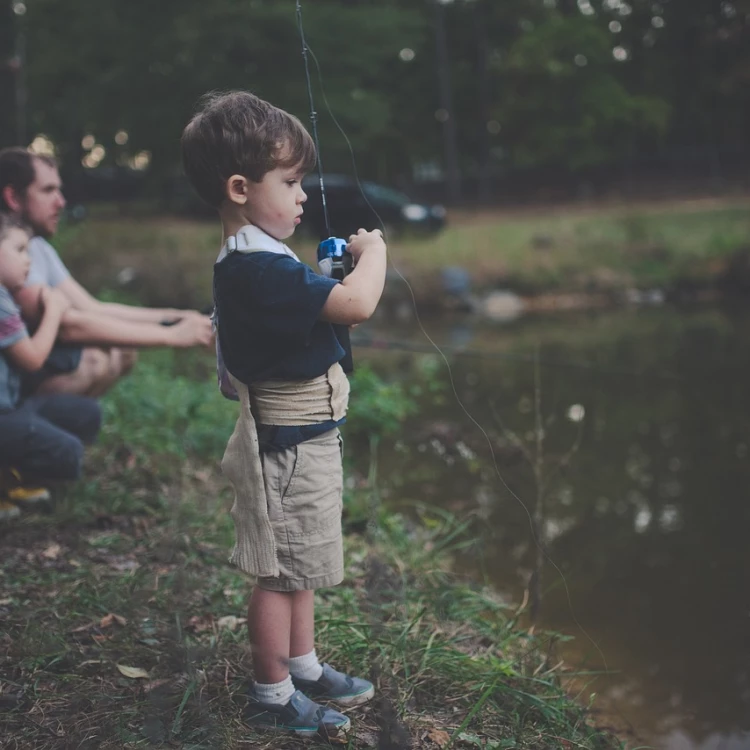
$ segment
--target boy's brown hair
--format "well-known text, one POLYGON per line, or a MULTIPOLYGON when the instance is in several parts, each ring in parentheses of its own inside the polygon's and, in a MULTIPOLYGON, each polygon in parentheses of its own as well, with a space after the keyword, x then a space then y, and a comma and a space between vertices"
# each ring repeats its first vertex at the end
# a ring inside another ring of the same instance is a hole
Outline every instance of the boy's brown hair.
POLYGON ((233 91, 225 93, 212 92, 203 97, 200 108, 183 131, 181 142, 183 166, 186 174, 199 196, 211 206, 218 208, 226 197, 225 189, 226 181, 234 174, 242 175, 255 182, 260 182, 265 174, 279 167, 287 168, 299 166, 302 172, 310 172, 316 163, 316 152, 311 136, 297 118, 248 92, 233 91))

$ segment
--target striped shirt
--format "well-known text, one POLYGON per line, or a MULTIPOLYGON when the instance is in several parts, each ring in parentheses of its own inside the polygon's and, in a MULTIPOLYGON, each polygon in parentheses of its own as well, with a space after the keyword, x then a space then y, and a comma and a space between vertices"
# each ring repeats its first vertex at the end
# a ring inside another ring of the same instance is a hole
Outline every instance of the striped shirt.
POLYGON ((21 317, 20 311, 10 293, 4 286, 0 285, 0 413, 10 411, 16 408, 20 399, 21 374, 11 363, 5 351, 8 347, 29 336, 21 317))

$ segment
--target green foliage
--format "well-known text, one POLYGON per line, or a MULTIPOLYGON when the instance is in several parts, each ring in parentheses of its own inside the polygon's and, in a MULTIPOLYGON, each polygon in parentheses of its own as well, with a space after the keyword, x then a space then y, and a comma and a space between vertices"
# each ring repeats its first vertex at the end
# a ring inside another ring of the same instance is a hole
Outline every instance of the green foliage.
POLYGON ((394 435, 408 416, 416 411, 416 403, 403 384, 397 381, 387 382, 367 365, 359 365, 350 379, 352 392, 347 421, 349 434, 363 434, 380 438, 394 435))
MULTIPOLYGON (((748 15, 736 9, 694 0, 658 8, 646 0, 619 3, 591 0, 587 11, 570 2, 460 0, 444 7, 458 149, 465 173, 491 160, 495 167, 538 165, 572 168, 624 161, 637 147, 658 150, 666 143, 706 150, 706 144, 725 144, 742 152, 748 128, 748 15), (487 143, 487 117, 498 122, 487 143), (617 47, 627 59, 612 56, 617 47)), ((210 90, 251 89, 307 120, 308 106, 293 0, 164 0, 158 3, 141 0, 34 0, 14 24, 27 40, 30 134, 44 132, 58 142, 69 166, 81 160, 80 136, 92 132, 107 151, 104 164, 124 163, 143 148, 153 153, 153 178, 173 176, 179 161, 178 137, 200 96, 210 90), (115 144, 113 135, 122 128, 130 135, 128 144, 115 144)), ((414 165, 440 161, 442 146, 435 54, 435 3, 398 0, 304 0, 306 37, 322 68, 322 85, 312 67, 327 169, 350 170, 349 149, 326 111, 323 93, 352 142, 361 173, 383 180, 410 179, 414 165), (402 49, 415 53, 402 60, 402 49)))
POLYGON ((175 372, 175 353, 170 351, 150 352, 142 357, 133 376, 122 380, 103 400, 104 420, 103 440, 107 446, 126 445, 142 454, 171 457, 182 459, 190 456, 204 459, 220 459, 236 418, 237 406, 222 397, 212 375, 198 381, 175 372))

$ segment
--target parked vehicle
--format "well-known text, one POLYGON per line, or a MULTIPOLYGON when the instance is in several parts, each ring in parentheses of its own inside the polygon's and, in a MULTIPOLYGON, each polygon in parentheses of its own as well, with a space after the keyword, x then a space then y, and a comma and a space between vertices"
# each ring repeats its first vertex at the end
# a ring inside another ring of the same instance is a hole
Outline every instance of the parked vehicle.
MULTIPOLYGON (((445 225, 446 211, 442 205, 426 205, 412 201, 408 196, 396 190, 363 180, 360 187, 352 177, 335 175, 324 175, 326 200, 331 226, 331 235, 346 238, 360 227, 368 229, 381 228, 383 224, 390 236, 406 231, 433 233, 442 229, 445 225)), ((324 220, 318 175, 309 175, 303 181, 303 188, 308 196, 300 229, 322 240, 328 236, 324 220)))

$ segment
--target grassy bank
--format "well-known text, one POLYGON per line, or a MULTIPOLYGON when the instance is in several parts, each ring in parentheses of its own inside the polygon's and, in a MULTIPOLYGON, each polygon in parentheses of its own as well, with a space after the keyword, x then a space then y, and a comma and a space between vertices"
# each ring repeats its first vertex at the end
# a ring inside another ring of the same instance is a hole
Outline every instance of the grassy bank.
MULTIPOLYGON (((647 205, 602 206, 597 208, 565 207, 557 209, 483 213, 452 213, 446 231, 430 239, 395 237, 391 243, 391 261, 411 279, 423 297, 435 293, 431 278, 445 266, 466 267, 479 287, 503 286, 528 295, 547 292, 614 291, 632 288, 672 287, 681 284, 709 284, 723 274, 732 256, 750 245, 750 211, 744 198, 647 205)), ((210 269, 220 238, 216 224, 152 218, 119 218, 111 214, 96 215, 82 224, 65 230, 59 238, 63 255, 78 277, 95 291, 117 287, 152 304, 207 306, 211 298, 210 269)), ((314 249, 310 241, 295 240, 295 247, 308 262, 312 262, 314 249)))
MULTIPOLYGON (((233 532, 227 511, 230 496, 217 464, 234 418, 234 407, 217 396, 206 356, 152 352, 104 402, 106 427, 98 445, 89 453, 86 479, 65 491, 50 515, 30 515, 0 529, 3 566, 0 582, 0 615, 4 621, 0 657, 0 703, 4 711, 0 742, 6 748, 129 748, 153 746, 192 748, 286 748, 310 746, 302 741, 252 734, 242 722, 242 697, 251 671, 243 614, 248 582, 225 563, 233 532)), ((372 502, 377 495, 373 471, 369 479, 354 476, 346 501, 347 583, 319 595, 317 649, 326 660, 376 680, 378 699, 353 713, 356 731, 345 746, 401 748, 615 748, 619 743, 588 725, 585 710, 562 691, 553 635, 523 630, 515 608, 449 572, 450 556, 461 530, 452 518, 423 509, 420 524, 387 513, 372 502)), ((385 437, 411 408, 408 394, 367 374, 354 384, 361 404, 385 401, 390 405, 364 426, 370 437, 385 437)), ((585 677, 579 700, 586 702, 585 677)))

